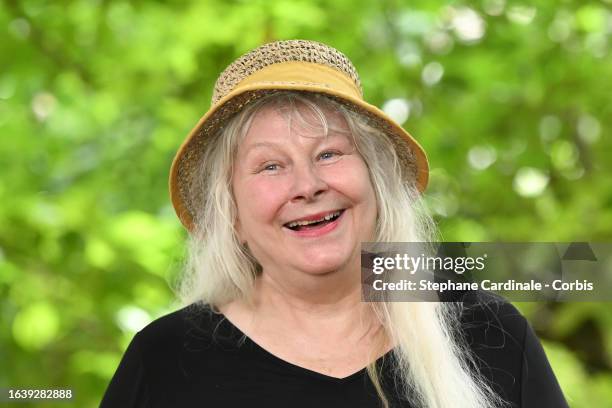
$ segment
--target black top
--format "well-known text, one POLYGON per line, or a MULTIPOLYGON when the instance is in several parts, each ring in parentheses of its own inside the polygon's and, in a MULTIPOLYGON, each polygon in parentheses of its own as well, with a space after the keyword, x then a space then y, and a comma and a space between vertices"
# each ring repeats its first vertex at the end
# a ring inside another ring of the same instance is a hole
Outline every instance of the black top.
MULTIPOLYGON (((339 379, 300 367, 283 360, 262 348, 245 335, 221 314, 213 313, 209 307, 198 306, 194 304, 156 320, 135 335, 106 391, 101 404, 101 408, 132 407, 246 407, 331 407, 372 408, 381 406, 365 368, 345 378, 339 379)), ((465 307, 461 317, 463 325, 462 332, 476 356, 478 368, 501 396, 511 403, 510 407, 539 408, 560 408, 568 407, 539 341, 525 318, 508 302, 484 294, 472 294, 461 297, 465 307)), ((392 358, 390 352, 376 361, 383 374, 383 383, 392 407, 413 407, 410 403, 398 400, 394 393, 390 367, 392 358)))

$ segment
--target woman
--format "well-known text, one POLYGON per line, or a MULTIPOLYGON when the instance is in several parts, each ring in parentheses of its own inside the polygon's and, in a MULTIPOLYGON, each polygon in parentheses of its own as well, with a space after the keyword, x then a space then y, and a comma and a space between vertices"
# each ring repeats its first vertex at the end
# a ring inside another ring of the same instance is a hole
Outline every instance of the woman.
POLYGON ((511 304, 483 294, 456 295, 452 302, 361 302, 360 242, 435 241, 433 222, 419 206, 419 195, 427 186, 428 163, 420 144, 382 112, 363 100, 359 79, 350 61, 337 50, 316 42, 296 40, 266 44, 237 59, 217 79, 212 106, 189 135, 174 159, 170 179, 171 197, 179 218, 190 232, 190 256, 180 294, 187 307, 157 320, 135 335, 102 401, 102 407, 185 407, 198 406, 313 407, 562 407, 567 406, 540 344, 527 322, 511 304))

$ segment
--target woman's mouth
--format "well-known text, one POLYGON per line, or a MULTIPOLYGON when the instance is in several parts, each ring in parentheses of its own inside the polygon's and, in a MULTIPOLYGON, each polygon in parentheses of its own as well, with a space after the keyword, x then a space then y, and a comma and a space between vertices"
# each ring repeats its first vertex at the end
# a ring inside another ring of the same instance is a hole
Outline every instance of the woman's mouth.
POLYGON ((301 236, 316 236, 321 235, 330 231, 336 227, 345 210, 346 209, 341 209, 329 213, 315 220, 307 221, 295 221, 285 224, 284 227, 296 233, 301 236))

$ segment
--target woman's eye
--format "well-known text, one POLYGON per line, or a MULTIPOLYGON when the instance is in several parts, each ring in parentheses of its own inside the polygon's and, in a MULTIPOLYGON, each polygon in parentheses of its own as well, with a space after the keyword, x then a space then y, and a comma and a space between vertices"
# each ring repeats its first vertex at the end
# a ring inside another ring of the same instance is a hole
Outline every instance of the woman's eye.
POLYGON ((278 166, 278 164, 269 164, 262 167, 261 171, 272 171, 277 170, 278 166))
POLYGON ((335 151, 325 151, 319 155, 320 158, 324 160, 329 160, 337 157, 338 155, 339 157, 339 153, 335 151))

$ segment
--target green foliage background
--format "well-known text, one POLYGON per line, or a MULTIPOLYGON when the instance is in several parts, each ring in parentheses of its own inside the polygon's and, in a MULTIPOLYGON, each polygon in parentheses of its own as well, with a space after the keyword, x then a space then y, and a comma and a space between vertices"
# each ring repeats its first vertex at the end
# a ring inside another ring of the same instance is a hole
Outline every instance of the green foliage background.
MULTIPOLYGON (((3 0, 0 7, 0 387, 72 388, 77 396, 72 404, 44 404, 48 406, 96 407, 131 337, 143 324, 176 308, 171 286, 181 267, 185 235, 166 196, 170 161, 183 138, 208 107, 215 78, 236 56, 269 40, 303 38, 324 41, 346 53, 359 69, 367 100, 381 107, 392 98, 410 113, 404 125, 422 144, 430 157, 432 175, 427 198, 447 241, 612 241, 612 143, 607 133, 612 121, 611 2, 574 0, 517 2, 496 0, 476 1, 267 0, 81 1, 3 0)), ((535 304, 519 304, 539 334, 571 407, 612 407, 612 315, 609 303, 535 304)))

